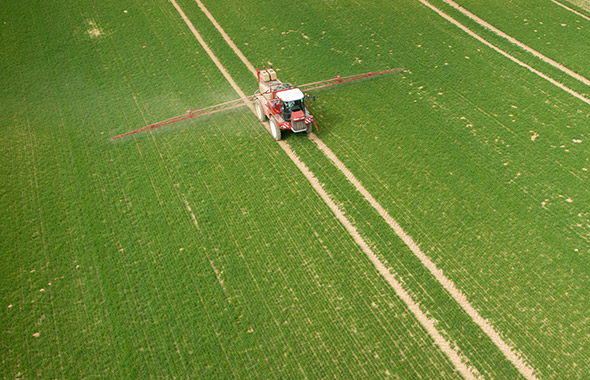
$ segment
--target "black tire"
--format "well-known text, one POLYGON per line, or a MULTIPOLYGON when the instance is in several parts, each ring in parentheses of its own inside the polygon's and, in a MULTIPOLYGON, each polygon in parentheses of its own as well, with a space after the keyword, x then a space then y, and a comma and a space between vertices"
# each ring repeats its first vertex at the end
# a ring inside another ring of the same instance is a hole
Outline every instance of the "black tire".
POLYGON ((258 118, 261 122, 263 122, 267 120, 267 116, 264 113, 263 107, 260 101, 260 100, 257 99, 255 102, 255 106, 256 114, 258 118))
POLYGON ((271 118, 270 123, 270 130, 271 134, 276 141, 282 140, 281 139, 281 131, 279 127, 274 118, 271 118))
POLYGON ((310 124, 307 124, 305 133, 308 134, 312 132, 312 123, 308 123, 310 124))

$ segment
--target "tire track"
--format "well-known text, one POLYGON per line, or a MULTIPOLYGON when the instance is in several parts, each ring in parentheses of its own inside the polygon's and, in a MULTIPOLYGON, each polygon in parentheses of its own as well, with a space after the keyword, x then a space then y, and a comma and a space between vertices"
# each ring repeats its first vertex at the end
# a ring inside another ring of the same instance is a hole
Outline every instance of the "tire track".
POLYGON ((451 6, 480 25, 493 32, 499 36, 506 39, 510 42, 541 60, 560 70, 566 74, 590 87, 590 80, 548 57, 534 49, 503 32, 479 17, 472 13, 455 2, 451 0, 441 0, 451 6))
MULTIPOLYGON (((393 289, 398 297, 405 303, 406 307, 410 310, 438 347, 448 358, 458 372, 466 379, 476 379, 480 377, 475 368, 468 364, 468 359, 458 353, 456 349, 441 334, 436 328, 436 321, 427 317, 420 307, 419 303, 413 300, 409 294, 391 272, 379 259, 352 224, 334 202, 331 197, 324 189, 321 183, 309 169, 299 158, 285 141, 281 140, 278 144, 306 178, 316 192, 342 224, 353 239, 368 257, 378 271, 393 289)), ((247 97, 214 54, 175 0, 170 0, 195 37, 239 96, 247 97)), ((255 114, 255 109, 251 103, 247 103, 248 108, 255 114)), ((245 56, 240 52, 239 56, 244 62, 248 62, 245 56)), ((206 9, 199 0, 195 0, 201 9, 206 9)), ((214 25, 219 31, 222 27, 215 21, 214 25)), ((211 13, 205 13, 210 20, 214 20, 211 13)), ((240 51, 234 43, 232 49, 240 51)), ((264 127, 269 130, 268 121, 264 127)))
POLYGON ((501 49, 486 40, 450 16, 434 6, 425 0, 418 0, 418 1, 438 14, 442 17, 456 26, 472 37, 476 39, 485 45, 521 66, 532 72, 572 95, 582 101, 590 105, 590 99, 573 90, 545 74, 537 70, 501 49))
POLYGON ((533 369, 522 360, 512 347, 509 346, 501 337, 488 320, 484 319, 479 313, 471 304, 467 298, 431 259, 422 251, 418 245, 377 201, 354 175, 322 141, 313 134, 309 137, 318 147, 333 163, 363 196, 385 221, 396 234, 410 249, 414 254, 444 288, 469 316, 473 322, 477 324, 505 356, 518 370, 524 377, 531 380, 536 379, 533 369))
POLYGON ((587 16, 565 5, 555 0, 550 0, 554 3, 564 8, 569 11, 570 11, 579 16, 587 20, 590 20, 590 17, 587 16))

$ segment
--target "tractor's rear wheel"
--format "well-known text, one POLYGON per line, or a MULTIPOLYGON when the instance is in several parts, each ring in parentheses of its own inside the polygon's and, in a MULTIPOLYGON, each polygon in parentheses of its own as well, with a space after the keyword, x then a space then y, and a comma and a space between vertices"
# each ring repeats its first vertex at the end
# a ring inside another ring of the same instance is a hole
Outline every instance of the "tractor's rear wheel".
POLYGON ((261 122, 263 122, 267 120, 267 116, 265 115, 262 104, 261 104, 260 100, 257 99, 255 102, 256 115, 261 122))
POLYGON ((281 139, 281 131, 275 119, 273 118, 271 118, 270 123, 270 130, 273 137, 276 141, 282 140, 281 139))

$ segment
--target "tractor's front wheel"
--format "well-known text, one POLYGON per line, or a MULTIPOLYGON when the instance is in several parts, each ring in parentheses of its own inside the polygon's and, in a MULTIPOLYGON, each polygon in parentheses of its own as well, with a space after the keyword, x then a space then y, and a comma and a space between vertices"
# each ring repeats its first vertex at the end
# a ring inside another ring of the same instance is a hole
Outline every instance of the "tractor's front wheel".
POLYGON ((263 107, 260 101, 260 100, 257 99, 255 102, 255 106, 256 114, 258 118, 261 122, 263 122, 267 120, 267 117, 264 112, 263 107))
POLYGON ((281 139, 281 131, 275 119, 273 118, 271 118, 270 123, 270 130, 273 137, 276 141, 282 140, 281 139))

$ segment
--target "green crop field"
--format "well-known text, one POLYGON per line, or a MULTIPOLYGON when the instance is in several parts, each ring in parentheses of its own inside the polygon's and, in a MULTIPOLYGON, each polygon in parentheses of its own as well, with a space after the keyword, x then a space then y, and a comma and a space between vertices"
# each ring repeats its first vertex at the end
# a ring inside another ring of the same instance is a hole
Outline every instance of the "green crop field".
MULTIPOLYGON (((239 97, 170 1, 18 1, 0 3, 0 122, 1 176, 0 374, 3 379, 168 378, 451 379, 465 376, 378 268, 300 170, 246 106, 111 141, 111 137, 178 114, 239 97)), ((317 91, 308 105, 320 128, 316 133, 449 280, 516 355, 535 371, 533 378, 517 367, 498 343, 425 265, 312 139, 288 132, 285 142, 314 175, 380 261, 392 273, 476 379, 586 379, 590 377, 590 107, 590 87, 582 80, 590 77, 590 12, 586 2, 540 1, 432 0, 428 3, 507 54, 501 55, 419 1, 201 1, 253 66, 273 64, 281 80, 298 84, 403 66, 404 72, 317 91), (543 60, 467 16, 455 3, 542 55, 543 60), (583 77, 576 79, 549 59, 583 77)), ((257 88, 254 77, 194 0, 176 1, 239 87, 249 95, 257 88)))

